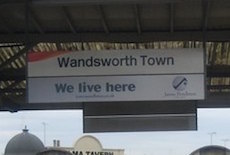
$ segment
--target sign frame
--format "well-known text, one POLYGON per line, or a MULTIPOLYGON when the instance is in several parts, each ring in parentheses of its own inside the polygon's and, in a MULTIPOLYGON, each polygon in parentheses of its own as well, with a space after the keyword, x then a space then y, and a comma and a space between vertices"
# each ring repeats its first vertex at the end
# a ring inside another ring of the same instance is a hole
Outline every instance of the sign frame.
MULTIPOLYGON (((201 71, 192 71, 192 73, 183 73, 171 73, 155 73, 147 74, 142 72, 141 74, 137 73, 130 73, 126 74, 124 73, 116 75, 108 75, 108 73, 101 75, 103 74, 95 75, 87 75, 89 74, 82 75, 82 74, 73 76, 80 79, 81 77, 88 79, 89 81, 95 78, 96 77, 121 77, 120 79, 124 78, 122 77, 130 77, 134 76, 139 77, 137 76, 143 75, 143 77, 151 76, 155 77, 160 76, 164 77, 165 75, 170 76, 179 75, 173 80, 172 84, 175 90, 177 90, 177 93, 166 93, 169 95, 176 96, 178 97, 172 98, 162 99, 156 98, 144 99, 140 99, 138 100, 138 97, 132 100, 134 101, 146 101, 153 100, 151 101, 168 100, 201 100, 205 99, 205 84, 200 83, 196 84, 200 86, 202 85, 204 87, 199 89, 203 91, 198 93, 199 94, 204 94, 200 96, 202 97, 186 98, 181 98, 176 95, 177 94, 181 94, 183 95, 185 93, 181 93, 184 89, 185 86, 179 84, 182 84, 177 82, 179 78, 179 82, 184 80, 184 85, 188 85, 185 83, 189 80, 184 76, 189 76, 193 75, 195 76, 199 75, 203 76, 203 79, 197 81, 201 81, 204 83, 205 79, 204 74, 205 76, 204 64, 203 60, 200 65, 201 67, 201 71)), ((27 100, 28 103, 40 103, 37 99, 37 101, 31 101, 31 94, 30 90, 31 90, 36 87, 31 87, 30 85, 31 81, 37 81, 33 79, 37 79, 41 78, 44 82, 47 79, 57 78, 58 79, 64 78, 66 76, 61 75, 58 77, 51 75, 47 75, 39 77, 29 74, 31 69, 30 66, 29 68, 30 64, 31 63, 27 62, 28 64, 27 74, 28 74, 27 78, 28 86, 27 84, 28 89, 27 100)), ((92 102, 97 101, 95 102, 106 101, 110 102, 113 101, 132 101, 129 99, 122 99, 122 98, 119 100, 115 99, 111 99, 113 98, 107 100, 105 99, 97 100, 96 98, 92 98, 92 100, 82 99, 84 100, 71 100, 61 101, 61 102, 65 103, 80 102, 92 102)), ((202 49, 173 49, 172 51, 174 52, 180 50, 185 51, 190 54, 191 51, 200 51, 200 55, 204 56, 203 55, 203 53, 202 49)), ((107 52, 109 51, 96 52, 92 52, 91 50, 91 54, 97 53, 101 53, 99 55, 103 55, 103 52, 110 53, 116 53, 118 51, 113 51, 107 52)), ((143 50, 148 52, 153 51, 157 51, 159 54, 159 51, 171 51, 171 49, 164 49, 162 50, 143 50)), ((45 101, 40 102, 42 103, 55 103, 60 101, 52 101, 49 100, 45 101)), ((140 50, 127 50, 125 53, 128 51, 128 53, 133 52, 132 55, 136 51, 142 51, 140 50)), ((72 78, 73 75, 69 75, 65 78, 72 78)), ((89 53, 85 52, 80 52, 87 55, 89 53)), ((185 94, 191 94, 190 92, 186 92, 185 94)), ((79 54, 79 52, 73 52, 71 53, 75 53, 79 54)), ((64 52, 64 54, 69 53, 71 52, 64 52)), ((58 55, 57 53, 53 53, 54 55, 58 55)), ((36 96, 36 93, 33 95, 36 96)), ((38 87, 40 87, 39 84, 38 87)), ((121 50, 120 53, 122 52, 121 50)), ((135 96, 137 95, 132 95, 135 96)), ((49 97, 48 95, 47 98, 49 97)))

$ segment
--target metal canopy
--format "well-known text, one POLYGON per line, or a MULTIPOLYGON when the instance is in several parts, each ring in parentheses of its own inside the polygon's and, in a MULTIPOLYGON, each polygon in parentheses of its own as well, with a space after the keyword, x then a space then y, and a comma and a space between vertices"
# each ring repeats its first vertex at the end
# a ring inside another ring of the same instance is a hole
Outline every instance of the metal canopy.
POLYGON ((202 47, 202 41, 210 41, 213 43, 207 43, 207 81, 208 87, 207 100, 197 102, 197 107, 230 107, 229 97, 230 85, 230 78, 229 56, 230 46, 226 42, 230 41, 230 0, 6 0, 0 1, 0 106, 0 110, 16 111, 20 110, 53 109, 83 109, 83 103, 76 103, 56 104, 54 108, 53 103, 30 105, 26 104, 25 96, 26 88, 26 54, 29 49, 38 52, 43 52, 61 50, 82 50, 123 49, 167 48, 180 48, 184 47, 191 48, 202 47), (157 42, 159 41, 178 41, 176 42, 157 42))
POLYGON ((4 43, 13 42, 74 42, 93 42, 97 41, 110 42, 143 42, 167 40, 193 40, 202 41, 204 37, 204 30, 207 41, 230 41, 230 1, 226 0, 32 0, 28 1, 24 0, 9 0, 0 2, 0 17, 1 21, 0 28, 0 42, 4 43))

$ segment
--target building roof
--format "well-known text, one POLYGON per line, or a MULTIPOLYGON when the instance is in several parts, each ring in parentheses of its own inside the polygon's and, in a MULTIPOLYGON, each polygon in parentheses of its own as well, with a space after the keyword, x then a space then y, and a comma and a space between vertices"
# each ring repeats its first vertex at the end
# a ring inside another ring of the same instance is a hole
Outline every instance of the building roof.
POLYGON ((34 135, 29 133, 27 129, 24 129, 23 132, 15 136, 10 140, 6 146, 5 151, 5 155, 35 155, 39 152, 43 151, 45 148, 43 144, 39 138, 34 135))
POLYGON ((221 155, 223 154, 228 155, 230 154, 230 150, 227 148, 222 146, 214 145, 207 145, 209 146, 205 146, 198 149, 192 152, 190 155, 206 155, 210 154, 221 155))
POLYGON ((101 143, 97 138, 90 135, 86 135, 82 137, 77 140, 74 145, 74 149, 77 150, 95 150, 99 151, 97 150, 101 151, 103 148, 101 143), (85 145, 86 144, 88 145, 85 145))

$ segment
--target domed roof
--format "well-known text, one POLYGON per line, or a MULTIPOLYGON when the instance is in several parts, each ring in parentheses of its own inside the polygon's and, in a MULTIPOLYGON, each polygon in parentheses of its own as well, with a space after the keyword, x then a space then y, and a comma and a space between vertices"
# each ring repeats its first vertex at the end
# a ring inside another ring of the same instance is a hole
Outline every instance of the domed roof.
POLYGON ((44 151, 45 148, 43 144, 39 138, 34 135, 29 133, 27 129, 24 129, 23 132, 13 137, 8 143, 5 149, 5 155, 35 155, 39 152, 44 151))
POLYGON ((205 146, 198 149, 192 152, 190 155, 206 155, 211 154, 220 155, 224 155, 222 154, 228 155, 230 154, 230 150, 227 148, 222 146, 214 145, 208 145, 210 146, 205 146))
POLYGON ((74 147, 75 150, 88 151, 88 150, 101 151, 103 149, 102 145, 98 139, 94 137, 89 135, 86 135, 82 137, 75 142, 74 147))

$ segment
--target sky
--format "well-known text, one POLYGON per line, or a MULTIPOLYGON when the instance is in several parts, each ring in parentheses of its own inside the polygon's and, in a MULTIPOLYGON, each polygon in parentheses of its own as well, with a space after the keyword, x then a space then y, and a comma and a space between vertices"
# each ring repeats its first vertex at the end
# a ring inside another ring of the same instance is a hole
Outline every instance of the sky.
POLYGON ((226 109, 198 109, 198 131, 178 131, 170 132, 166 131, 162 132, 133 132, 105 133, 83 134, 83 128, 82 111, 80 110, 43 111, 21 111, 16 113, 4 112, 0 112, 0 117, 1 121, 0 126, 0 154, 3 154, 6 144, 12 137, 21 132, 26 124, 29 132, 40 138, 46 146, 51 146, 54 139, 61 140, 61 146, 73 146, 77 139, 84 135, 91 135, 97 137, 104 148, 113 149, 125 149, 125 155, 188 155, 195 150, 201 147, 211 144, 211 138, 210 133, 214 132, 212 144, 224 146, 230 148, 230 141, 225 143, 224 144, 224 139, 230 139, 230 109, 224 108, 226 109), (46 134, 44 135, 44 128, 46 134))

